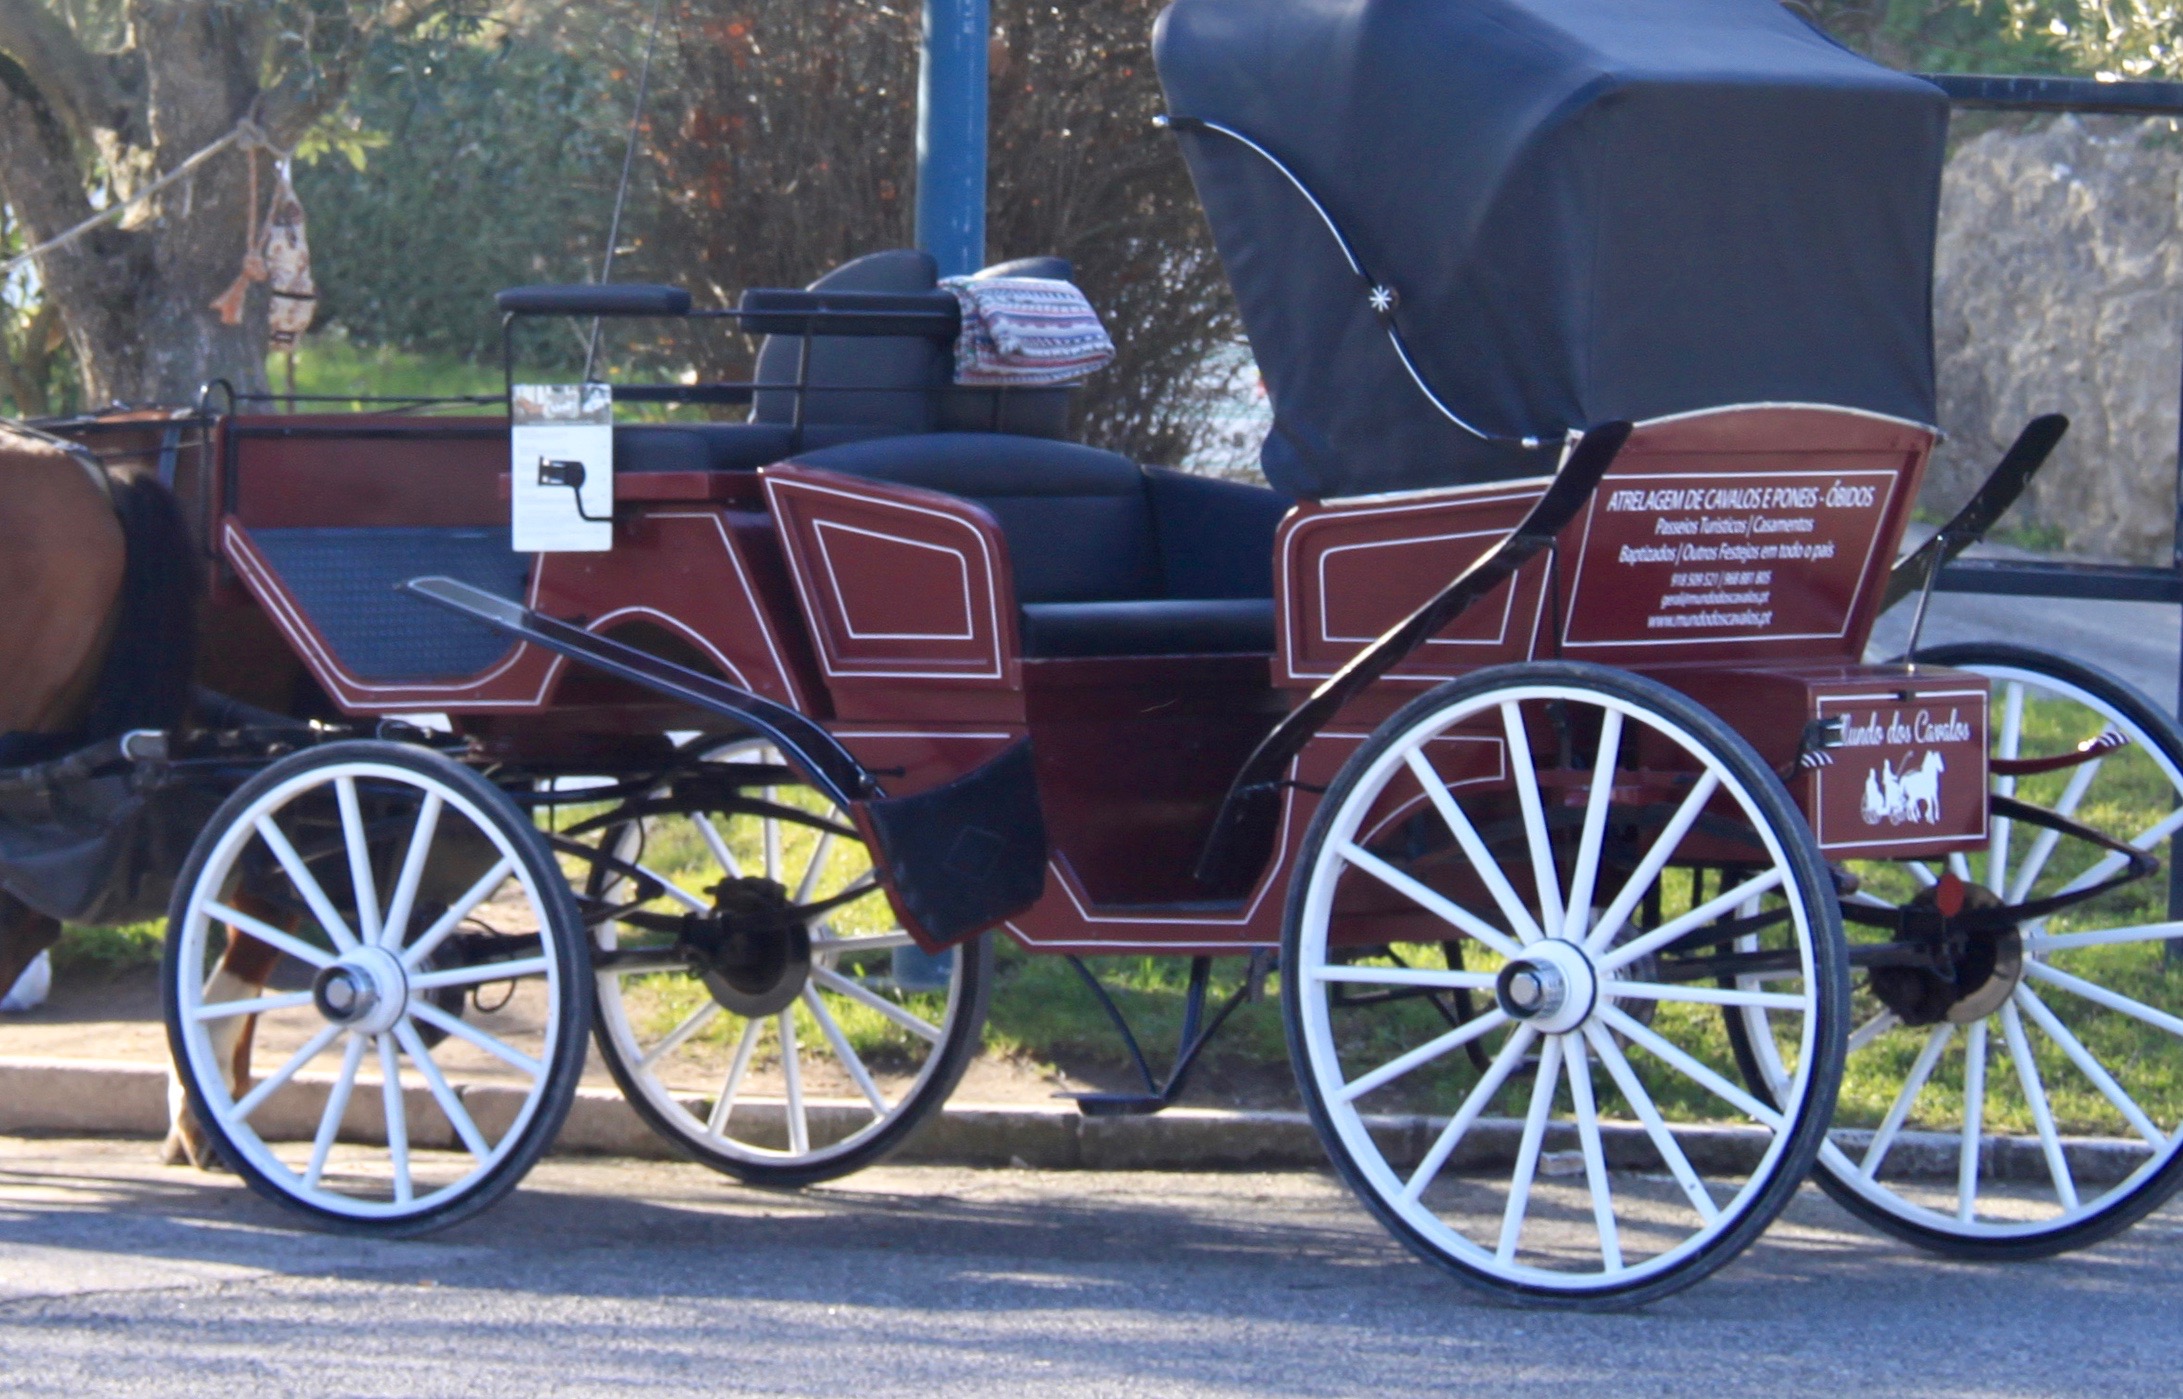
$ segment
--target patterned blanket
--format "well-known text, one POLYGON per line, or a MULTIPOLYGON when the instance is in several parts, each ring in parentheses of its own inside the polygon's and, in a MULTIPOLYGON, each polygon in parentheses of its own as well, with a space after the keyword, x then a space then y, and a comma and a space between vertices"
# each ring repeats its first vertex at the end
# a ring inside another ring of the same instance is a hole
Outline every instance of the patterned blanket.
POLYGON ((940 284, 955 295, 962 308, 961 330, 955 348, 955 380, 958 384, 1031 386, 1076 383, 1114 359, 1114 346, 1098 316, 1079 289, 1068 281, 1028 277, 944 278, 940 284))

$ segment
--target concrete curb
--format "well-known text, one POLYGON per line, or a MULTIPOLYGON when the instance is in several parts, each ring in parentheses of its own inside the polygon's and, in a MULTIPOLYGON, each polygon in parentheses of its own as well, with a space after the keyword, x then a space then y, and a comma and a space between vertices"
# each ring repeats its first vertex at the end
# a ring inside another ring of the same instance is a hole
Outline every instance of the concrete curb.
MULTIPOLYGON (((1171 1171, 1320 1169, 1329 1159, 1304 1113, 1239 1112, 1183 1107, 1147 1117, 1086 1118, 1071 1107, 952 1103, 907 1141, 894 1160, 917 1163, 1062 1169, 1171 1171)), ((162 1067, 133 1062, 0 1057, 0 1134, 162 1136, 167 1126, 167 1075, 162 1067)), ((561 1153, 670 1158, 677 1156, 611 1089, 580 1088, 556 1145, 561 1153)), ((1755 1128, 1680 1129, 1677 1142, 1701 1172, 1742 1173, 1757 1166, 1769 1138, 1755 1128)), ((323 1110, 330 1079, 301 1075, 259 1109, 253 1120, 271 1137, 309 1139, 323 1110)), ((2062 1144, 2072 1174, 2081 1185, 2119 1181, 2146 1162, 2149 1150, 2142 1142, 2067 1137, 2062 1144)), ((1889 1159, 1889 1177, 1954 1179, 1957 1138, 1947 1133, 1903 1133, 1889 1159)), ((1395 1164, 1415 1163, 1429 1150, 1445 1119, 1407 1115, 1372 1119, 1372 1133, 1395 1164)), ((1480 1122, 1449 1166, 1458 1170, 1507 1166, 1515 1158, 1521 1123, 1492 1119, 1480 1122)), ((1988 1136, 1982 1146, 1989 1178, 2044 1182, 2048 1165, 2036 1139, 1988 1136)), ((1657 1172, 1663 1164, 1640 1126, 1608 1123, 1601 1134, 1611 1166, 1657 1172)), ((452 1129, 422 1089, 405 1094, 411 1140, 422 1146, 454 1146, 452 1129)), ((1578 1174, 1583 1166, 1574 1133, 1564 1123, 1549 1131, 1540 1170, 1547 1175, 1578 1174)), ((380 1094, 355 1093, 343 1124, 345 1139, 383 1140, 380 1094)), ((464 1103, 484 1127, 506 1119, 520 1101, 514 1091, 486 1086, 463 1090, 464 1103)), ((813 1104, 813 1138, 824 1141, 865 1120, 858 1109, 813 1104)), ((1860 1156, 1871 1133, 1844 1129, 1833 1141, 1854 1160, 1860 1156)), ((785 1139, 782 1123, 758 1123, 785 1139)))

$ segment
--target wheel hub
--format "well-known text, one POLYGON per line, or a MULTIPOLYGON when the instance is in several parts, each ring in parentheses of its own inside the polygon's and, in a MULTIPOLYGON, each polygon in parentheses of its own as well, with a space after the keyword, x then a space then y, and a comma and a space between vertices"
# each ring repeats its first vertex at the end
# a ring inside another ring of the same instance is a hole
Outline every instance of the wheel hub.
POLYGON ((1941 1023, 1972 1024, 1994 1013, 2009 999, 2023 975, 2023 940, 2017 927, 1965 928, 1950 925, 1957 914, 2001 908, 2001 898, 1982 886, 1967 884, 1951 873, 1940 884, 1920 892, 1906 907, 1927 919, 1935 962, 1930 966, 1881 966, 1867 973, 1872 992, 1906 1025, 1917 1027, 1941 1023))
POLYGON ((312 989, 313 1004, 328 1022, 361 1034, 384 1034, 397 1025, 407 1007, 409 996, 408 978, 398 958, 381 947, 361 947, 317 972, 312 989))
POLYGON ((767 878, 726 879, 711 889, 716 904, 702 935, 691 939, 700 961, 700 978, 715 1001, 724 1008, 751 1019, 772 1015, 792 1006, 808 982, 811 965, 810 931, 795 916, 795 905, 782 885, 767 878))
POLYGON ((1497 976, 1495 990, 1500 1009, 1512 1019, 1546 1033, 1567 1033, 1581 1026, 1592 1015, 1597 999, 1598 978, 1586 953, 1574 943, 1549 938, 1525 948, 1522 956, 1507 963, 1497 976))

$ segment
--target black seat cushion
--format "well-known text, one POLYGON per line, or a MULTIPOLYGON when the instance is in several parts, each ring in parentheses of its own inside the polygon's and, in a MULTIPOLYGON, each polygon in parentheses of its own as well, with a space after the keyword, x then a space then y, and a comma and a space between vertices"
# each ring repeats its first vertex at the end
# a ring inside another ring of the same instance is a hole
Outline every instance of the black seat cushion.
POLYGON ((1036 658, 1072 658, 1141 655, 1254 652, 1272 652, 1275 638, 1274 605, 1271 598, 1209 599, 1194 598, 1022 605, 1021 636, 1024 654, 1036 658))
POLYGON ((1271 559, 1274 529, 1290 503, 1272 490, 1143 468, 1116 454, 1065 442, 982 433, 939 433, 863 441, 798 455, 800 464, 976 500, 993 514, 1007 540, 1022 617, 1023 654, 1043 658, 1272 651, 1274 638, 1271 559))

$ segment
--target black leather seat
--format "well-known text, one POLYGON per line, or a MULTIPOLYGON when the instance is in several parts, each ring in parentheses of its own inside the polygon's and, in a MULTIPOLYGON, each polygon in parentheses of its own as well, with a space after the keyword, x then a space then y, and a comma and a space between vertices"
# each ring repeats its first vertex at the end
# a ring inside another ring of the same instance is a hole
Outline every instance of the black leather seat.
MULTIPOLYGON (((793 390, 758 391, 746 423, 633 425, 616 428, 616 469, 637 472, 748 470, 786 458, 797 451, 880 437, 943 431, 1000 432, 1054 438, 1066 436, 1070 391, 1066 387, 1003 391, 954 386, 952 345, 915 337, 814 336, 811 345, 803 428, 797 433, 793 390)), ((936 263, 924 252, 899 248, 865 255, 832 270, 809 285, 812 290, 879 292, 931 292, 937 285, 936 263)), ((755 381, 763 385, 795 385, 800 345, 796 337, 767 337, 757 357, 755 381)), ((1067 279, 1073 271, 1066 259, 1025 258, 984 269, 975 276, 1034 276, 1067 279)))
POLYGON ((973 499, 993 513, 1009 543, 1026 656, 1044 658, 1272 651, 1274 642, 1271 542, 1290 501, 1271 490, 1140 466, 1114 453, 1051 439, 984 433, 932 433, 851 443, 798 455, 798 463, 973 499))

